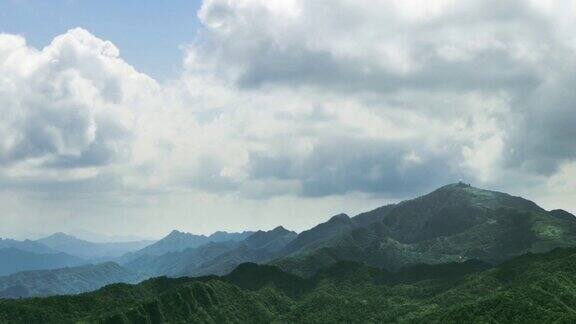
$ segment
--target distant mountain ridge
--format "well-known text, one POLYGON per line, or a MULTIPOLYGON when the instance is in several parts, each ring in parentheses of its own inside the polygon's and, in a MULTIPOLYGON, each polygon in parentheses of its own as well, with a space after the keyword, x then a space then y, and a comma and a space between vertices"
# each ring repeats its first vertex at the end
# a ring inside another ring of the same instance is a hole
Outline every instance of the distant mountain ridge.
POLYGON ((287 230, 280 225, 274 229, 269 231, 258 231, 239 243, 237 247, 221 254, 201 264, 192 264, 178 275, 182 276, 217 275, 224 275, 229 273, 240 264, 247 262, 263 263, 271 260, 277 256, 279 252, 297 236, 295 232, 287 230))
POLYGON ((9 248, 0 248, 0 276, 12 274, 17 272, 30 270, 53 269, 81 265, 86 263, 86 261, 80 258, 63 253, 35 253, 11 247, 9 248))
POLYGON ((0 249, 7 248, 15 248, 24 251, 41 254, 46 253, 56 253, 58 252, 43 244, 35 241, 29 240, 20 241, 12 239, 4 238, 6 239, 0 238, 0 249))
POLYGON ((123 264, 123 266, 147 277, 163 276, 176 277, 184 275, 188 269, 197 267, 238 246, 240 243, 233 241, 227 241, 223 242, 210 242, 201 246, 193 248, 188 248, 182 251, 169 252, 159 255, 151 255, 145 254, 138 257, 123 264))
POLYGON ((127 253, 139 250, 153 243, 153 241, 119 242, 97 243, 79 239, 74 236, 59 232, 35 241, 49 247, 53 250, 88 259, 109 258, 114 258, 119 257, 127 253))
POLYGON ((174 230, 163 238, 139 250, 132 253, 128 253, 122 257, 122 263, 127 263, 137 259, 145 255, 154 256, 158 256, 166 253, 183 251, 189 248, 196 248, 200 246, 211 242, 240 241, 250 236, 253 232, 247 231, 239 233, 229 233, 220 231, 214 233, 209 236, 199 235, 174 230))
MULTIPOLYGON (((122 264, 126 267, 147 276, 159 276, 164 275, 173 277, 206 274, 224 274, 230 272, 239 264, 245 262, 265 262, 275 255, 274 253, 280 250, 296 236, 295 232, 289 231, 280 226, 272 230, 240 233, 230 233, 230 235, 223 235, 221 231, 217 235, 211 235, 208 239, 216 237, 216 241, 231 237, 239 241, 231 240, 216 242, 211 242, 195 247, 190 247, 180 251, 174 251, 157 255, 145 253, 148 248, 138 252, 143 254, 122 264)), ((171 244, 189 238, 190 234, 173 231, 166 238, 171 244)))

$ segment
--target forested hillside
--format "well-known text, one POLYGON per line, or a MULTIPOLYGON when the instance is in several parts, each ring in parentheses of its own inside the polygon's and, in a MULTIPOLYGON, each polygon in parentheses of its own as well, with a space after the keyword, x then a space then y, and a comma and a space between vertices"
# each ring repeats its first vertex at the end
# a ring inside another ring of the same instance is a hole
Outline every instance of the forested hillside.
POLYGON ((493 267, 485 263, 472 260, 459 263, 413 266, 394 273, 350 262, 341 262, 322 270, 311 278, 305 279, 286 273, 275 267, 245 263, 226 276, 176 279, 158 278, 149 280, 137 285, 115 284, 90 294, 23 300, 5 300, 0 302, 0 322, 14 321, 30 323, 61 323, 76 322, 113 323, 243 322, 260 323, 283 322, 321 323, 332 322, 376 323, 391 322, 419 323, 426 322, 451 323, 482 322, 518 323, 569 322, 576 321, 576 248, 554 250, 545 254, 527 254, 493 267))

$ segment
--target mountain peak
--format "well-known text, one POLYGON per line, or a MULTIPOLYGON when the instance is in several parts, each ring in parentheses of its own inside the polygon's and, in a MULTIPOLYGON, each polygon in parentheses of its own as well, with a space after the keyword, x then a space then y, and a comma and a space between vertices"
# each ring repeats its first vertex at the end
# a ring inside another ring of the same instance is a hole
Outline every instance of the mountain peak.
POLYGON ((63 232, 57 232, 49 236, 47 237, 49 238, 61 238, 76 239, 76 237, 65 233, 63 232))
POLYGON ((201 237, 205 237, 202 235, 195 235, 190 233, 177 230, 172 230, 169 234, 162 239, 163 240, 169 239, 167 240, 178 239, 178 240, 183 239, 189 237, 194 237, 196 236, 201 237))
POLYGON ((81 242, 86 242, 84 241, 79 239, 74 236, 62 232, 58 232, 51 235, 37 240, 37 242, 39 242, 53 248, 58 245, 74 243, 81 242))
POLYGON ((277 233, 286 232, 291 232, 282 226, 278 226, 271 231, 277 233))
POLYGON ((346 223, 351 221, 351 219, 348 215, 344 213, 341 213, 331 217, 328 222, 332 223, 337 222, 342 223, 342 222, 346 223))
POLYGON ((467 188, 474 189, 479 189, 474 187, 471 184, 462 182, 463 181, 460 181, 456 183, 451 183, 443 186, 437 189, 438 190, 456 190, 469 189, 467 188))

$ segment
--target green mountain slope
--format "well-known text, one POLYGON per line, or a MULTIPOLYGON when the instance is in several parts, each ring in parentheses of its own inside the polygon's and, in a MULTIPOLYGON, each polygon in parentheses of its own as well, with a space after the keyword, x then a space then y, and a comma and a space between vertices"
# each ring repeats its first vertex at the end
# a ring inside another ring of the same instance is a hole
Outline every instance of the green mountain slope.
POLYGON ((50 270, 42 270, 21 272, 0 278, 0 298, 14 298, 38 296, 60 295, 65 294, 75 294, 95 290, 107 285, 120 282, 135 283, 139 281, 140 277, 134 273, 122 267, 115 263, 109 262, 106 263, 50 270))
POLYGON ((574 322, 576 318, 576 248, 554 250, 545 254, 528 254, 513 259, 495 267, 473 260, 458 263, 412 266, 397 272, 390 272, 350 262, 340 262, 320 271, 313 277, 305 279, 286 273, 273 266, 244 264, 227 276, 221 277, 182 278, 178 279, 156 278, 137 285, 116 284, 91 293, 72 296, 0 301, 0 322, 35 323, 67 323, 72 322, 97 323, 202 323, 219 322, 284 323, 398 323, 477 323, 481 322, 510 323, 574 322))
POLYGON ((427 195, 394 205, 386 206, 350 219, 340 216, 337 222, 333 219, 299 235, 291 244, 298 247, 287 246, 283 257, 271 262, 285 270, 304 276, 310 276, 320 269, 340 261, 355 261, 390 270, 395 270, 407 265, 419 263, 440 263, 460 261, 468 259, 479 259, 487 262, 498 263, 527 252, 545 252, 557 247, 576 246, 576 218, 557 211, 548 212, 528 200, 502 193, 478 189, 464 184, 452 184, 441 188, 427 195), (319 233, 310 240, 311 232, 319 233))

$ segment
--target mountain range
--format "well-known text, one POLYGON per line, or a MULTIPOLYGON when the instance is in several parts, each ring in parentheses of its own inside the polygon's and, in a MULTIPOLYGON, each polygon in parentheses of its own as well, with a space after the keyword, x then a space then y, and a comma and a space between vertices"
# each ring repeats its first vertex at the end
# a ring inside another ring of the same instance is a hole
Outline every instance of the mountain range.
POLYGON ((0 249, 13 248, 24 251, 41 254, 46 253, 56 253, 58 252, 41 243, 35 241, 29 240, 20 241, 11 239, 6 239, 0 238, 0 249))
POLYGON ((12 274, 21 271, 47 269, 53 269, 80 265, 86 263, 83 259, 63 253, 53 252, 55 253, 36 253, 11 247, 12 248, 4 248, 0 249, 0 276, 12 274))
POLYGON ((63 233, 56 233, 47 237, 39 239, 36 242, 44 245, 54 250, 87 259, 117 258, 127 253, 139 250, 155 242, 153 241, 117 242, 96 243, 80 239, 74 236, 63 233))
POLYGON ((229 233, 220 231, 216 232, 209 236, 201 235, 197 235, 174 230, 163 238, 133 253, 128 253, 123 256, 122 261, 125 262, 129 262, 137 259, 143 256, 159 256, 167 253, 183 251, 190 248, 195 248, 205 244, 216 242, 235 241, 240 241, 246 238, 252 234, 249 230, 241 233, 229 233))
POLYGON ((576 218, 566 211, 556 210, 548 212, 529 200, 502 193, 475 188, 462 183, 445 186, 419 198, 385 206, 351 217, 345 214, 334 215, 329 220, 299 234, 291 232, 279 227, 271 231, 260 231, 246 234, 243 240, 205 244, 199 244, 205 237, 175 231, 153 245, 132 254, 130 260, 121 263, 132 270, 150 276, 165 275, 175 277, 184 275, 193 276, 213 274, 224 275, 243 262, 270 263, 288 272, 306 277, 312 276, 319 270, 340 261, 353 261, 393 271, 408 265, 423 263, 433 264, 476 259, 495 264, 528 252, 545 252, 557 247, 573 246, 576 242, 576 218), (186 248, 180 250, 172 246, 186 248))
POLYGON ((114 260, 127 253, 138 250, 154 242, 152 241, 121 242, 97 243, 79 239, 73 236, 62 233, 56 233, 47 237, 36 240, 27 240, 21 241, 10 239, 0 239, 0 276, 13 274, 21 271, 42 270, 47 270, 84 265, 86 264, 114 260))
MULTIPOLYGON (((52 305, 45 321, 68 320, 107 321, 123 323, 149 321, 154 322, 209 321, 314 322, 328 317, 340 321, 352 321, 350 315, 355 313, 360 322, 401 322, 471 320, 469 305, 488 307, 494 292, 503 289, 498 295, 504 303, 525 297, 527 305, 541 300, 526 294, 529 276, 540 276, 537 270, 561 264, 554 276, 544 279, 557 281, 552 288, 572 296, 571 277, 561 276, 576 255, 576 217, 565 210, 545 210, 529 200, 503 193, 479 189, 463 183, 444 186, 424 196, 385 206, 351 217, 345 214, 339 214, 299 234, 279 226, 271 230, 236 233, 217 232, 209 236, 173 231, 161 240, 133 250, 116 259, 119 263, 106 263, 45 272, 21 273, 0 279, 0 289, 5 297, 71 294, 92 290, 112 282, 134 283, 145 278, 153 278, 134 286, 120 284, 109 286, 95 293, 66 300, 73 304, 92 300, 94 305, 78 307, 73 315, 52 305), (517 280, 521 294, 503 280, 507 276, 517 280)), ((0 241, 0 253, 13 249, 28 254, 25 248, 51 255, 62 255, 62 249, 78 254, 82 251, 104 251, 102 246, 97 250, 54 242, 77 242, 61 233, 35 242, 0 241)), ((548 312, 538 318, 552 319, 558 312, 554 308, 563 303, 572 307, 563 297, 542 306, 548 312)), ((22 307, 34 312, 29 303, 0 302, 0 323, 2 312, 10 313, 22 307)), ((492 316, 518 316, 503 309, 492 316)), ((60 304, 63 300, 53 296, 49 305, 60 304)), ((44 298, 36 306, 43 305, 44 298)))
MULTIPOLYGON (((164 275, 173 277, 206 274, 224 274, 231 271, 241 263, 249 261, 253 262, 269 260, 278 251, 294 238, 297 234, 280 226, 270 231, 245 232, 240 235, 238 233, 218 234, 218 239, 196 247, 189 247, 183 250, 172 248, 170 252, 162 254, 150 254, 146 252, 157 246, 167 247, 169 243, 180 242, 188 238, 197 240, 196 236, 187 233, 173 232, 166 237, 150 247, 141 250, 131 255, 141 255, 122 264, 126 267, 149 277, 164 275), (226 237, 231 239, 223 241, 226 237)), ((175 246, 182 246, 177 243, 175 246)))

